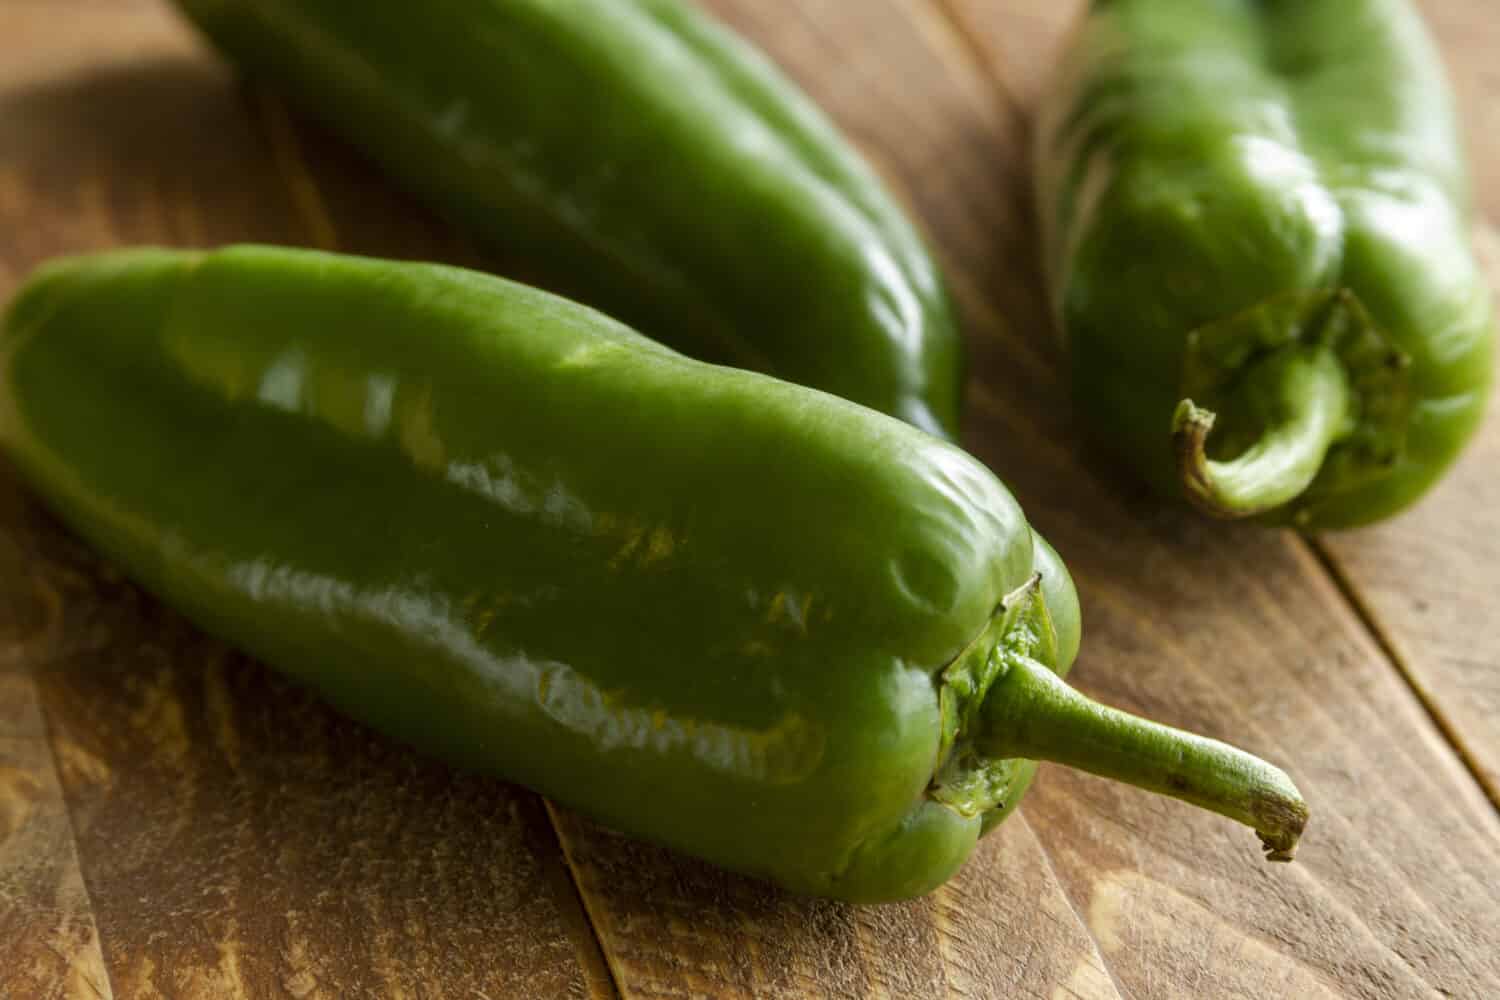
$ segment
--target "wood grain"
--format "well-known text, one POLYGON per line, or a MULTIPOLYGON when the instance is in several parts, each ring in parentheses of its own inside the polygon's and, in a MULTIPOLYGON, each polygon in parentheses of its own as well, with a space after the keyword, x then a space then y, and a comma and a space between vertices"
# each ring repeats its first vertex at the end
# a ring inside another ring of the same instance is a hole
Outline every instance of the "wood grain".
POLYGON ((1012 822, 981 845, 963 876, 922 899, 896 905, 862 907, 792 896, 759 881, 733 875, 610 832, 569 812, 553 809, 563 843, 622 995, 633 998, 802 998, 1069 997, 1086 1000, 1120 997, 1058 884, 1028 825, 1012 822))
MULTIPOLYGON (((0 957, 0 998, 33 998, 45 1000, 111 996, 91 907, 80 870, 72 832, 47 737, 47 730, 32 677, 19 669, 34 648, 49 638, 56 623, 54 601, 29 589, 0 582, 0 957)), ((27 539, 7 530, 23 500, 10 482, 0 477, 0 581, 25 580, 30 562, 27 539)))
POLYGON ((96 566, 78 568, 91 587, 68 602, 69 614, 97 629, 99 644, 48 659, 44 697, 115 987, 123 995, 203 997, 286 995, 301 998, 421 996, 437 987, 447 995, 583 997, 589 992, 573 938, 589 936, 546 820, 533 796, 497 782, 458 775, 331 713, 312 695, 202 636, 124 583, 105 584, 96 566), (564 932, 571 916, 579 934, 564 932))
MULTIPOLYGON (((44 1000, 112 996, 94 922, 74 850, 69 822, 45 738, 0 736, 0 956, 0 996, 44 1000)), ((0 676, 0 697, 19 698, 30 692, 30 681, 15 675, 0 676)))
MULTIPOLYGON (((0 470, 0 569, 0 632, 8 672, 0 679, 0 866, 0 882, 21 904, 0 911, 0 996, 234 997, 609 996, 614 992, 539 799, 507 785, 453 774, 334 715, 311 697, 198 633, 122 580, 23 498, 8 467, 0 470), (61 790, 52 771, 47 735, 60 766, 61 790)), ((126 1, 116 4, 24 4, 0 9, 0 215, 0 293, 42 257, 132 242, 208 245, 232 241, 311 242, 314 238, 241 92, 161 5, 126 1)))
MULTIPOLYGON (((30 664, 39 648, 52 640, 61 614, 56 593, 28 585, 36 541, 25 526, 26 501, 4 466, 0 466, 0 957, 0 998, 111 997, 112 992, 68 814, 30 664)), ((22 173, 43 168, 47 158, 35 128, 46 113, 29 98, 75 70, 63 38, 42 28, 43 15, 56 12, 37 8, 0 10, 0 38, 5 40, 6 58, 0 62, 0 133, 0 285, 7 293, 18 273, 48 250, 43 232, 60 227, 60 219, 44 218, 31 201, 22 173)), ((84 45, 103 36, 91 34, 92 24, 78 32, 84 45)), ((135 42, 127 35, 112 39, 128 48, 135 42)))

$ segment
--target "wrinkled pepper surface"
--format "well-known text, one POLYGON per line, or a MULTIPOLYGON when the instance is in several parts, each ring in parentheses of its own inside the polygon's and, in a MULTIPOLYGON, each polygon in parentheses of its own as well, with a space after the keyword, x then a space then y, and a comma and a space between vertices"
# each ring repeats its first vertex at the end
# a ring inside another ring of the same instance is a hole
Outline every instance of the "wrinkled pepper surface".
POLYGON ((1095 705, 1061 681, 1079 646, 1079 606, 1067 572, 990 471, 960 450, 907 424, 823 392, 686 358, 593 311, 536 290, 459 269, 261 247, 205 253, 135 250, 53 263, 31 278, 8 312, 0 336, 0 447, 67 524, 194 622, 315 688, 349 714, 446 760, 520 782, 621 829, 803 892, 872 902, 921 894, 950 877, 982 834, 1015 807, 1040 759, 1059 761, 1185 799, 1255 827, 1273 860, 1290 857, 1307 811, 1285 774, 1246 753, 1095 705))
POLYGON ((1104 442, 1166 495, 1183 495, 1220 517, 1257 516, 1311 530, 1352 526, 1386 517, 1413 502, 1441 476, 1476 428, 1489 390, 1493 320, 1490 296, 1471 249, 1469 196, 1454 109, 1438 55, 1417 13, 1403 0, 1096 0, 1076 32, 1041 117, 1037 155, 1039 205, 1054 308, 1069 345, 1075 401, 1104 442))
POLYGON ((224 53, 351 141, 458 224, 522 260, 528 276, 698 357, 766 372, 844 396, 951 438, 957 431, 962 371, 957 325, 942 279, 922 240, 877 177, 810 100, 747 43, 685 0, 360 0, 177 0, 178 5, 224 53))

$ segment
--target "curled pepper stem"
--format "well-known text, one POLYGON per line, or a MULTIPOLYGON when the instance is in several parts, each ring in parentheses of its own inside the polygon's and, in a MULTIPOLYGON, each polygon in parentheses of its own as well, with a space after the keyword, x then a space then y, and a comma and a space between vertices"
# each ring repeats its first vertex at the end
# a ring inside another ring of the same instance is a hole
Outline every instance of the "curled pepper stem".
POLYGON ((975 740, 985 754, 1001 758, 1023 758, 1056 762, 1192 803, 1252 827, 1262 840, 1268 861, 1291 861, 1308 817, 1307 806, 1290 778, 1280 769, 1244 751, 1215 740, 1174 729, 1092 701, 1036 661, 1018 656, 987 693, 983 711, 984 731, 975 740))
POLYGON ((1189 500, 1208 514, 1223 518, 1243 518, 1280 507, 1302 494, 1317 477, 1329 449, 1353 430, 1353 396, 1343 364, 1330 346, 1291 346, 1278 351, 1251 369, 1228 404, 1259 431, 1252 443, 1233 459, 1218 462, 1207 457, 1207 442, 1218 415, 1185 398, 1174 413, 1172 432, 1182 482, 1189 500))

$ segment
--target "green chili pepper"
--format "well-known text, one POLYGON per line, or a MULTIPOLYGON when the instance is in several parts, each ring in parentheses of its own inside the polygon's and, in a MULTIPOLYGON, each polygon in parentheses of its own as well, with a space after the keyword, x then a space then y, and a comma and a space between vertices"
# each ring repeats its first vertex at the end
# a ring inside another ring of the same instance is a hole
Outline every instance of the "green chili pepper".
POLYGON ((940 276, 921 239, 874 174, 811 102, 748 44, 682 0, 360 0, 176 0, 221 51, 278 87, 458 223, 499 247, 524 255, 528 274, 699 357, 772 373, 843 396, 951 438, 957 431, 962 371, 956 321, 940 276))
POLYGON ((1471 251, 1469 199, 1453 107, 1437 53, 1417 14, 1402 0, 1096 0, 1073 40, 1039 127, 1038 186, 1053 304, 1069 343, 1075 399, 1104 442, 1165 493, 1187 496, 1213 515, 1256 516, 1313 530, 1357 525, 1387 516, 1412 503, 1437 480, 1475 430, 1488 394, 1493 320, 1489 292, 1471 251))
POLYGON ((959 449, 878 412, 764 375, 692 361, 592 311, 538 291, 458 269, 260 247, 208 254, 142 250, 54 263, 25 286, 0 331, 0 445, 69 525, 190 619, 319 690, 347 713, 445 759, 521 782, 622 829, 805 892, 873 902, 924 893, 954 873, 981 834, 1016 805, 1040 758, 1059 761, 1191 801, 1256 827, 1273 859, 1290 858, 1307 811, 1285 774, 1246 753, 1095 705, 1059 680, 1079 648, 1078 602, 1066 570, 993 475, 959 449))

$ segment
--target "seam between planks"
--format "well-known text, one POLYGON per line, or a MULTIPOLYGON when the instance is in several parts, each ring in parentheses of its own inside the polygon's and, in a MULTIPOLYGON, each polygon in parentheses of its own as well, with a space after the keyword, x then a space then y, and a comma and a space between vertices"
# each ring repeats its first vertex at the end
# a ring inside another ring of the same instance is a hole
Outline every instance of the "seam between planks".
POLYGON ((956 48, 962 51, 975 74, 990 85, 985 89, 1000 103, 1003 110, 1023 125, 1023 131, 1030 131, 1030 118, 1023 101, 993 63, 975 30, 953 7, 954 0, 925 0, 925 4, 939 15, 938 20, 944 24, 946 33, 951 35, 956 48))
POLYGON ((249 99, 255 112, 254 116, 269 144, 276 167, 292 201, 295 213, 306 227, 308 240, 316 249, 332 252, 338 248, 339 240, 337 231, 318 184, 309 167, 283 101, 263 86, 253 84, 249 99))
POLYGON ((629 997, 624 985, 626 978, 613 951, 605 946, 600 929, 600 923, 593 904, 591 894, 584 890, 577 866, 566 845, 566 839, 562 832, 556 805, 544 796, 538 796, 546 812, 556 844, 595 939, 598 951, 605 966, 609 980, 618 997, 629 997))
POLYGON ((1365 598, 1337 558, 1320 540, 1302 537, 1300 539, 1327 574, 1355 617, 1370 635, 1392 668, 1410 691, 1491 805, 1500 813, 1500 789, 1487 780, 1483 769, 1467 747, 1458 730, 1412 669, 1408 659, 1382 624, 1379 615, 1365 598))
POLYGON ((1025 813, 1024 804, 1017 809, 1017 818, 1025 824, 1037 845, 1048 874, 1056 885, 1071 914, 1085 934, 1103 970, 1120 1000, 1131 1000, 1131 995, 1117 976, 1106 957, 1095 934, 1058 874, 1050 852, 1025 813))
POLYGON ((92 980, 86 980, 101 1000, 115 998, 116 992, 104 944, 104 930, 93 905, 88 868, 83 852, 79 849, 76 824, 73 813, 73 803, 63 779, 62 768, 54 735, 55 730, 39 680, 34 673, 28 673, 27 678, 36 690, 37 705, 43 728, 42 735, 67 824, 69 846, 78 872, 87 914, 94 931, 94 945, 99 955, 99 966, 105 978, 104 985, 105 992, 101 993, 92 980))
MULTIPOLYGON (((312 173, 283 100, 264 86, 254 85, 249 98, 255 112, 253 116, 269 144, 276 167, 294 205, 295 212, 306 227, 308 240, 319 250, 336 252, 340 241, 318 181, 312 173)), ((570 932, 580 922, 587 931, 584 935, 570 933, 584 982, 593 1000, 612 1000, 623 995, 617 974, 574 866, 564 847, 551 801, 526 788, 521 793, 542 804, 546 817, 544 823, 527 818, 528 828, 542 827, 551 837, 531 836, 526 839, 535 847, 555 855, 551 859, 539 859, 544 866, 559 860, 567 874, 566 885, 553 887, 557 892, 566 889, 572 898, 556 900, 560 920, 570 932), (570 901, 576 909, 564 913, 570 901)), ((543 831, 531 828, 530 833, 539 835, 543 831)))
POLYGON ((554 896, 557 900, 561 919, 580 952, 578 956, 584 979, 592 1000, 616 1000, 625 995, 613 961, 604 946, 588 896, 583 890, 576 867, 565 846, 553 803, 539 794, 526 790, 527 804, 524 808, 529 837, 534 849, 549 851, 560 864, 547 866, 554 896))

